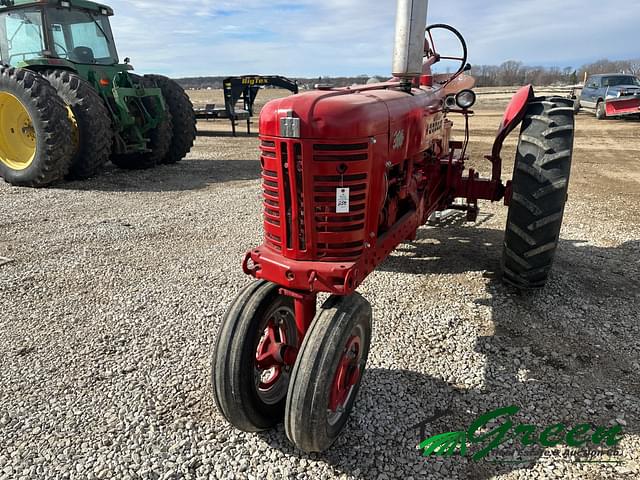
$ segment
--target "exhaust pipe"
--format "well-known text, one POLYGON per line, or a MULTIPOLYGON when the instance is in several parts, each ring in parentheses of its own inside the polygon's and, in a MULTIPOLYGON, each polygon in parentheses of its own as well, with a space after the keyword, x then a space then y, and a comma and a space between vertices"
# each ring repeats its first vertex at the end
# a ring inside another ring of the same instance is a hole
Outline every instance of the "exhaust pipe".
POLYGON ((414 78, 422 74, 426 24, 427 22, 428 0, 398 0, 395 41, 392 72, 394 77, 401 79, 403 84, 410 84, 414 78))

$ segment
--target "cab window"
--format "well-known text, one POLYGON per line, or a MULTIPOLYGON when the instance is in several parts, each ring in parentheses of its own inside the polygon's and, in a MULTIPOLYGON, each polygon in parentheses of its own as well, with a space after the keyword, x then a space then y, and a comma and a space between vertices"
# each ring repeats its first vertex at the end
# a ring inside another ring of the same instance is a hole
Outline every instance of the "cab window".
POLYGON ((597 78, 590 78, 587 82, 586 86, 589 88, 600 88, 600 80, 597 78))
POLYGON ((69 10, 50 7, 47 11, 49 26, 54 45, 53 50, 58 57, 68 59, 77 63, 111 65, 118 61, 108 17, 86 10, 69 10))
POLYGON ((616 76, 608 77, 604 79, 604 87, 613 87, 623 85, 638 85, 636 77, 619 75, 620 76, 616 76))
POLYGON ((37 10, 20 10, 22 11, 6 12, 0 14, 0 52, 2 57, 2 61, 12 66, 16 66, 22 62, 32 59, 42 57, 45 46, 43 31, 42 13, 37 10))

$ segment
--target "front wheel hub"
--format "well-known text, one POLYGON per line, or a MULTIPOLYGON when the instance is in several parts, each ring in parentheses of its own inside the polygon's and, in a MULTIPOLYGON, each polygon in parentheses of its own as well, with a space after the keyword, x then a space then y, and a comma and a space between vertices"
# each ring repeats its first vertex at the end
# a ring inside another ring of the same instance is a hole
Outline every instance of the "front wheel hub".
POLYGON ((288 345, 288 341, 295 340, 291 338, 290 330, 296 325, 293 313, 289 308, 283 308, 276 311, 267 319, 257 346, 255 356, 255 372, 256 386, 260 396, 268 403, 271 397, 281 397, 280 386, 287 384, 283 377, 287 376, 291 366, 295 361, 296 350, 288 345))
POLYGON ((344 412, 344 407, 348 402, 353 391, 353 387, 359 382, 361 374, 361 369, 360 365, 362 356, 361 339, 357 336, 351 336, 348 341, 337 368, 332 385, 328 404, 330 422, 331 424, 331 418, 344 412))

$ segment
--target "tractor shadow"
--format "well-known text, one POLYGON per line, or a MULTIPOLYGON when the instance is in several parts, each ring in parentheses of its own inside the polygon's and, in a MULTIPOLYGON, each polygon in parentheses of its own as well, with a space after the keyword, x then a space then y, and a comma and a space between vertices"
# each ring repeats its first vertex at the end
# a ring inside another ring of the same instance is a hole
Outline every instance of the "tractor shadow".
POLYGON ((57 187, 64 190, 83 191, 128 192, 173 192, 199 190, 204 189, 212 185, 240 181, 251 181, 259 179, 261 170, 260 163, 256 159, 247 160, 227 160, 209 159, 195 160, 185 159, 173 165, 161 165, 149 170, 126 170, 120 169, 110 164, 97 176, 89 180, 68 182, 62 184, 57 187))
MULTIPOLYGON (((446 342, 430 337, 435 327, 413 332, 385 326, 378 318, 378 330, 385 330, 377 341, 414 345, 422 342, 413 352, 421 365, 442 366, 440 375, 428 375, 421 371, 372 368, 366 373, 352 417, 342 436, 327 453, 301 457, 326 462, 338 471, 359 478, 405 478, 410 477, 487 479, 514 471, 530 469, 539 462, 548 478, 564 478, 578 467, 540 448, 508 443, 493 455, 497 459, 528 459, 527 463, 519 464, 472 460, 470 455, 480 447, 471 444, 466 456, 423 458, 416 447, 422 439, 445 432, 465 430, 480 415, 502 407, 517 405, 520 409, 513 422, 538 425, 538 434, 546 427, 561 422, 570 428, 583 422, 603 427, 620 418, 625 436, 640 434, 640 343, 640 322, 636 321, 640 303, 640 241, 632 241, 614 248, 596 247, 577 241, 561 240, 552 280, 542 292, 522 293, 503 285, 498 274, 504 231, 453 223, 436 228, 422 228, 416 243, 404 245, 381 266, 381 270, 409 274, 457 274, 480 271, 486 280, 484 291, 470 299, 473 315, 461 313, 452 321, 437 324, 436 335, 446 342), (447 360, 469 365, 475 361, 485 366, 476 380, 470 382, 460 369, 449 370, 447 360), (467 352, 447 351, 447 339, 467 352), (476 344, 465 348, 470 332, 476 331, 476 344)), ((280 430, 264 435, 271 445, 297 456, 280 430)), ((616 470, 617 465, 591 465, 589 470, 619 478, 638 478, 616 470)), ((625 450, 622 459, 629 459, 632 452, 625 450)))

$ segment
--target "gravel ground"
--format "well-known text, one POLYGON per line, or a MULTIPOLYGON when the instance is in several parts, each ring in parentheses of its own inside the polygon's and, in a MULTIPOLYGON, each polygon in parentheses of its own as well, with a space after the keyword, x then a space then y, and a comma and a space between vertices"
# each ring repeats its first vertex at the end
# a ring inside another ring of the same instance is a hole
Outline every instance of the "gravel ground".
MULTIPOLYGON (((211 133, 214 128, 227 130, 222 124, 207 124, 191 156, 180 164, 134 173, 111 169, 95 180, 36 191, 0 185, 0 423, 0 480, 46 478, 92 479, 249 478, 261 479, 402 478, 598 479, 640 478, 640 256, 638 122, 598 122, 581 114, 570 199, 554 276, 547 290, 525 296, 501 285, 498 275, 506 208, 485 204, 477 226, 457 221, 421 229, 417 242, 402 246, 360 289, 374 308, 374 338, 367 372, 349 426, 331 450, 321 455, 303 455, 288 445, 282 428, 256 436, 231 429, 214 408, 209 382, 209 356, 222 317, 232 298, 248 281, 238 265, 244 251, 261 242, 260 187, 255 137, 232 138, 211 133), (516 419, 543 427, 554 423, 607 425, 616 421, 625 427, 618 457, 625 463, 592 464, 560 459, 552 451, 508 445, 496 455, 502 459, 534 458, 529 464, 507 464, 461 458, 423 459, 415 448, 421 439, 418 424, 436 415, 445 415, 425 425, 427 435, 466 428, 479 414, 510 404, 522 408, 516 419)), ((501 112, 487 109, 474 118, 473 156, 487 152, 501 112)))

